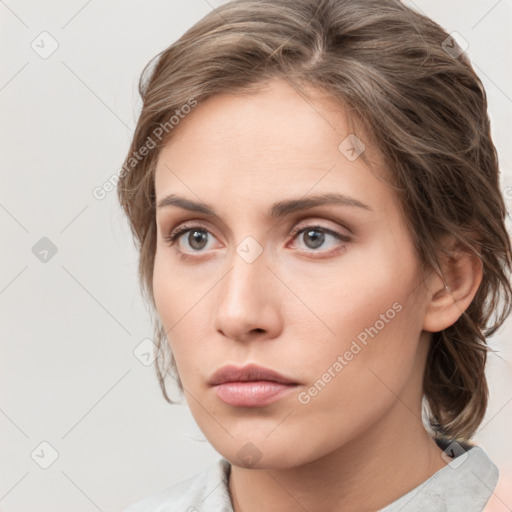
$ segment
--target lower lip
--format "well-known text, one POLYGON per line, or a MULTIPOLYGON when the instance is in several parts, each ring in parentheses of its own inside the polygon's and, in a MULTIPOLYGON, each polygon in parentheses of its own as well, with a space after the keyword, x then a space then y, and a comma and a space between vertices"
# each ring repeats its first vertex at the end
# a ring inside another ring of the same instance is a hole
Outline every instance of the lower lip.
POLYGON ((242 381, 224 383, 215 386, 215 390, 219 398, 228 405, 240 407, 260 407, 268 405, 278 400, 297 386, 293 384, 285 384, 268 381, 262 381, 240 382, 242 381))

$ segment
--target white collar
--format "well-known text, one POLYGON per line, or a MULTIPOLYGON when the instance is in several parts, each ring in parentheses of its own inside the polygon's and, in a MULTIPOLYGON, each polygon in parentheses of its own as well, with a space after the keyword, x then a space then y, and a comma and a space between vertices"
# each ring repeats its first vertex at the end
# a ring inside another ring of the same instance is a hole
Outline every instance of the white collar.
MULTIPOLYGON (((465 445, 466 450, 460 455, 417 487, 377 512, 482 512, 496 485, 500 472, 481 447, 465 445)), ((226 459, 221 458, 200 472, 130 506, 123 512, 233 512, 228 486, 231 465, 226 459)))

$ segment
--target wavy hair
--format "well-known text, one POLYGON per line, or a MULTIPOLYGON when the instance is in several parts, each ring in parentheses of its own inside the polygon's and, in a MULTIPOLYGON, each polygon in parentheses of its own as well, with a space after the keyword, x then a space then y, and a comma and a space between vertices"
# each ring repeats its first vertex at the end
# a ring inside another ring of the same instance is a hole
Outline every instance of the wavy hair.
MULTIPOLYGON (((473 436, 486 411, 488 395, 485 367, 488 349, 486 338, 496 332, 510 312, 512 292, 507 273, 511 270, 510 240, 505 226, 506 210, 499 184, 498 157, 491 137, 485 90, 469 61, 455 42, 437 23, 394 0, 235 0, 222 5, 204 17, 147 65, 138 81, 143 106, 118 183, 118 199, 127 216, 139 254, 139 276, 141 288, 155 310, 152 286, 156 238, 154 173, 159 151, 174 134, 169 118, 181 115, 193 101, 199 104, 215 94, 256 92, 271 78, 283 78, 296 87, 311 86, 324 91, 350 109, 350 113, 364 129, 383 158, 400 201, 400 207, 412 237, 422 270, 433 269, 441 274, 440 257, 448 251, 442 240, 451 235, 462 248, 479 256, 484 277, 470 306, 452 326, 433 334, 423 381, 424 410, 430 427, 436 435, 464 440, 473 436)), ((155 318, 155 339, 158 349, 156 371, 165 399, 172 404, 165 387, 165 376, 172 374, 183 392, 162 324, 155 318)))

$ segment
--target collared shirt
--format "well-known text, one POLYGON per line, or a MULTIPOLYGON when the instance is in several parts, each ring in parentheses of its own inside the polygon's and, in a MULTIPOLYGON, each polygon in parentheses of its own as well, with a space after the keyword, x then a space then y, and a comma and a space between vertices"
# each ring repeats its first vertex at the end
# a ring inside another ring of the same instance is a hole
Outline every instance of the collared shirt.
MULTIPOLYGON (((449 463, 417 487, 377 512, 479 512, 483 511, 498 481, 499 473, 497 468, 481 447, 468 445, 446 444, 442 445, 450 458, 449 463)), ((149 496, 129 506, 124 512, 233 512, 228 485, 231 465, 226 459, 222 458, 200 472, 165 489, 149 496)))

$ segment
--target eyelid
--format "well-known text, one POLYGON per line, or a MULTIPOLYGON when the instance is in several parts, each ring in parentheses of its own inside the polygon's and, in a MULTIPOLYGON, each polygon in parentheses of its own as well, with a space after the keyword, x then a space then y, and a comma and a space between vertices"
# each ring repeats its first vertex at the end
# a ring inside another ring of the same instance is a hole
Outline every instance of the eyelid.
POLYGON ((195 219, 187 221, 178 224, 175 228, 172 229, 169 235, 166 235, 166 238, 170 238, 174 236, 173 235, 178 233, 187 229, 199 228, 203 229, 211 234, 211 228, 203 221, 199 219, 195 219))
POLYGON ((302 219, 296 220, 292 223, 296 226, 290 231, 289 235, 293 234, 305 227, 317 227, 327 231, 334 232, 341 235, 344 234, 347 236, 353 236, 353 233, 349 226, 340 219, 339 220, 331 219, 327 217, 322 217, 309 215, 309 216, 302 219), (325 225, 326 221, 334 226, 325 225), (346 233, 341 233, 340 231, 344 231, 346 233))
MULTIPOLYGON (((194 220, 190 221, 186 221, 179 224, 174 228, 173 228, 169 234, 164 234, 163 237, 164 240, 168 246, 175 246, 181 237, 186 233, 195 229, 193 228, 204 230, 217 239, 209 227, 205 225, 199 220, 194 220)), ((178 247, 174 247, 177 251, 183 254, 189 254, 182 252, 178 247)))
MULTIPOLYGON (((351 227, 352 224, 334 215, 326 215, 302 214, 301 217, 291 219, 291 224, 296 227, 290 230, 289 231, 288 236, 297 231, 300 230, 299 224, 303 227, 310 227, 317 226, 327 230, 331 229, 335 231, 341 229, 347 233, 347 236, 355 236, 355 232, 351 227), (320 225, 325 222, 329 222, 335 224, 335 228, 320 225)), ((194 218, 177 223, 175 227, 171 230, 171 234, 186 227, 194 228, 195 227, 200 227, 211 232, 211 222, 200 218, 194 218)), ((166 232, 165 225, 162 223, 162 231, 166 232)), ((271 232, 275 226, 272 226, 270 230, 271 232)))

